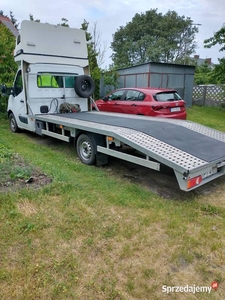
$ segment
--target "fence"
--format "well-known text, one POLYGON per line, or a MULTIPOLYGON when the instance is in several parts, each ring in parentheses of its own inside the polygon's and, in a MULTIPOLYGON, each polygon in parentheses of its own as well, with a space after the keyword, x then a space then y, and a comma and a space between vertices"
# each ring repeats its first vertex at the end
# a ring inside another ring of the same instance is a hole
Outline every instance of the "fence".
POLYGON ((192 103, 197 105, 210 106, 218 106, 225 105, 225 85, 197 85, 193 87, 193 90, 192 103))

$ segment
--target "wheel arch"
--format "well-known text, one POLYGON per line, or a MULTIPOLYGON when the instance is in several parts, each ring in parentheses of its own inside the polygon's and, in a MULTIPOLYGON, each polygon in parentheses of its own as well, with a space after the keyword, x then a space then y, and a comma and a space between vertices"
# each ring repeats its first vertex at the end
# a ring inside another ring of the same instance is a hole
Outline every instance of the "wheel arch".
POLYGON ((103 135, 92 132, 80 130, 77 130, 76 135, 74 139, 74 144, 76 147, 77 139, 78 139, 80 135, 84 134, 86 135, 90 137, 88 138, 91 138, 94 143, 96 147, 95 152, 96 155, 97 151, 97 145, 103 146, 107 145, 106 144, 105 136, 103 135))
POLYGON ((10 114, 14 112, 10 109, 7 111, 7 116, 9 120, 9 118, 10 114))

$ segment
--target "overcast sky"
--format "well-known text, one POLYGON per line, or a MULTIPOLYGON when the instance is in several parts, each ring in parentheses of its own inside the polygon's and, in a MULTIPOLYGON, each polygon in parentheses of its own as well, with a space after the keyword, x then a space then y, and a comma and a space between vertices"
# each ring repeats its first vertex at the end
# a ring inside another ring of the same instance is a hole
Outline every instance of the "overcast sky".
MULTIPOLYGON (((101 38, 102 44, 107 43, 107 46, 110 47, 112 40, 112 36, 119 27, 124 25, 131 20, 135 13, 140 13, 148 10, 157 8, 159 13, 165 14, 169 10, 174 10, 181 16, 190 17, 194 23, 202 24, 199 27, 199 32, 196 36, 196 41, 198 45, 196 52, 202 58, 212 58, 212 63, 218 63, 218 58, 225 56, 225 52, 219 52, 219 47, 216 46, 210 49, 205 49, 203 45, 204 39, 212 37, 214 33, 222 27, 225 22, 225 0, 133 0, 63 0, 59 1, 55 0, 1 0, 0 10, 4 10, 4 14, 9 15, 11 10, 19 23, 25 19, 29 19, 29 14, 33 15, 35 19, 39 19, 43 22, 54 24, 60 23, 62 18, 68 19, 70 27, 79 28, 85 18, 89 23, 89 32, 93 29, 94 23, 97 22, 97 29, 101 34, 101 38)), ((107 67, 110 61, 111 50, 109 48, 105 55, 105 61, 101 68, 107 67)))

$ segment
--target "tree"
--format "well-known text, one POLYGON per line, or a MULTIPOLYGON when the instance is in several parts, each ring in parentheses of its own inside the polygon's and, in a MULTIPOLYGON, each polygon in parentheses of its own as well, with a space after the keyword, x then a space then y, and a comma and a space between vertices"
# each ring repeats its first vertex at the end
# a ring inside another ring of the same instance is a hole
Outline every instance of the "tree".
POLYGON ((58 26, 69 27, 68 20, 65 18, 61 18, 61 22, 63 23, 57 25, 60 25, 58 26))
POLYGON ((105 42, 104 41, 102 45, 101 36, 101 32, 97 30, 97 22, 95 22, 92 31, 92 37, 93 45, 94 49, 97 54, 97 63, 99 67, 104 63, 105 54, 107 50, 107 43, 105 42))
MULTIPOLYGON (((13 51, 14 51, 15 43, 15 38, 14 36, 11 32, 5 25, 0 23, 0 84, 5 84, 9 87, 12 86, 13 81, 15 73, 17 69, 17 66, 14 60, 13 51)), ((1 95, 0 96, 0 112, 6 112, 7 103, 7 99, 1 95)))
MULTIPOLYGON (((213 46, 217 45, 217 44, 221 46, 222 47, 218 50, 221 51, 221 52, 225 50, 225 24, 224 24, 221 29, 214 33, 213 37, 211 37, 208 39, 204 40, 204 47, 206 48, 210 48, 213 46)), ((215 83, 223 83, 224 85, 225 79, 225 57, 224 57, 220 59, 218 59, 220 64, 215 65, 215 67, 213 71, 212 78, 213 78, 215 83)))
POLYGON ((162 62, 166 62, 173 63, 171 62, 186 63, 186 58, 193 54, 197 44, 194 42, 195 34, 198 30, 190 18, 181 17, 174 11, 169 11, 164 15, 157 13, 157 9, 152 9, 144 13, 138 14, 133 17, 131 22, 127 23, 126 26, 122 26, 115 32, 111 46, 113 51, 112 58, 116 67, 125 67, 150 61, 162 62))
POLYGON ((119 84, 119 74, 115 68, 115 67, 110 66, 109 69, 110 70, 105 70, 102 72, 103 78, 103 84, 105 88, 106 86, 106 94, 107 94, 112 91, 118 88, 119 84))
POLYGON ((207 62, 204 62, 204 63, 200 65, 196 65, 195 72, 194 80, 195 84, 199 85, 200 84, 208 84, 212 83, 212 69, 207 62))
POLYGON ((31 14, 29 14, 29 18, 31 20, 29 21, 40 22, 40 19, 34 19, 33 15, 31 14))
POLYGON ((225 49, 225 25, 224 23, 221 29, 214 33, 213 37, 211 37, 208 39, 204 40, 204 47, 206 48, 210 48, 218 44, 222 46, 219 51, 224 51, 225 49))
POLYGON ((217 84, 224 84, 225 82, 225 58, 220 58, 222 59, 217 59, 219 60, 219 64, 216 64, 213 70, 212 75, 213 82, 217 84))
POLYGON ((95 83, 95 87, 94 98, 99 98, 99 88, 101 75, 101 71, 98 65, 97 60, 98 53, 95 48, 94 45, 93 38, 90 32, 88 32, 88 28, 89 24, 85 19, 84 21, 81 25, 81 29, 85 30, 87 43, 88 52, 89 64, 91 77, 92 77, 95 83))

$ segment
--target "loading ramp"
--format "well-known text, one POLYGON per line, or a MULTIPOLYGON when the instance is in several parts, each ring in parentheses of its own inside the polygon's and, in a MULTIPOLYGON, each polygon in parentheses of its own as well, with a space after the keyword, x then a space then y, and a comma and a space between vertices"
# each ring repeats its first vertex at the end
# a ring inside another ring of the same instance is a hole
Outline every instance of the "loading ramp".
POLYGON ((98 152, 113 156, 139 164, 156 170, 160 170, 160 163, 165 164, 173 169, 181 189, 185 191, 191 190, 225 174, 225 133, 213 129, 190 121, 177 120, 119 114, 99 112, 82 112, 78 113, 36 115, 36 121, 47 123, 47 128, 42 129, 42 134, 52 136, 64 140, 69 141, 69 137, 65 136, 63 129, 60 134, 52 132, 48 129, 48 124, 56 124, 61 126, 70 130, 72 136, 76 136, 76 130, 98 134, 114 138, 116 142, 120 142, 129 146, 145 155, 144 159, 134 157, 112 149, 111 150, 107 142, 106 146, 98 145, 97 150, 98 152))

